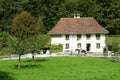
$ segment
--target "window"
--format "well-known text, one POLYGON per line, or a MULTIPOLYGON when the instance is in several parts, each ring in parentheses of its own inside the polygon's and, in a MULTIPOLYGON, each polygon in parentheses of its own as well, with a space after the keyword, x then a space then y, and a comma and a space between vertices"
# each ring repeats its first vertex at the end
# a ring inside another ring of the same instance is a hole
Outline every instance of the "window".
POLYGON ((91 35, 89 34, 87 34, 86 37, 88 39, 90 39, 91 35))
POLYGON ((81 48, 81 43, 78 43, 77 46, 77 48, 81 48))
POLYGON ((69 35, 64 36, 66 37, 65 40, 69 40, 69 35))
POLYGON ((80 40, 81 39, 81 35, 77 35, 77 40, 80 40))
POLYGON ((52 37, 58 38, 62 36, 60 35, 52 35, 52 37))
POLYGON ((100 40, 100 34, 96 34, 96 40, 100 40))
POLYGON ((69 49, 69 44, 67 42, 65 49, 69 49))
POLYGON ((100 47, 100 43, 96 43, 96 48, 99 49, 100 47))

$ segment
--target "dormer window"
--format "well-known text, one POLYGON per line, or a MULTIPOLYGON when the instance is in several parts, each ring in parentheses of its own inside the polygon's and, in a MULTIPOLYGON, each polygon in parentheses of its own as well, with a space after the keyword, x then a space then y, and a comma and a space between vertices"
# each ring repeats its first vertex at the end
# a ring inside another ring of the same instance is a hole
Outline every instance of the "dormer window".
POLYGON ((77 35, 77 40, 80 40, 81 39, 81 35, 77 35))
POLYGON ((100 34, 96 34, 96 40, 100 40, 100 34))
POLYGON ((69 35, 66 35, 65 38, 65 40, 69 40, 69 35))
POLYGON ((90 39, 91 35, 89 34, 87 34, 86 37, 88 40, 90 39))

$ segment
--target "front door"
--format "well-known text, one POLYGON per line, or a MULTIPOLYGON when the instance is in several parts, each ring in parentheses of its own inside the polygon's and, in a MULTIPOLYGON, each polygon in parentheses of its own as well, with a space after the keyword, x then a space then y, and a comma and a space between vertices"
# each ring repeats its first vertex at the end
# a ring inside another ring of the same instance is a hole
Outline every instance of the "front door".
POLYGON ((89 53, 91 45, 88 43, 86 46, 86 49, 89 53))

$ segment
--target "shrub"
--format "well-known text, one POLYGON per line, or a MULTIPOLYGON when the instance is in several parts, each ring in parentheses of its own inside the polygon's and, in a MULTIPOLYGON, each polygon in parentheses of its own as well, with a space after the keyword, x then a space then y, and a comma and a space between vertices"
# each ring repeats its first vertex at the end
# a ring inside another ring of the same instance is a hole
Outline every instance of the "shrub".
POLYGON ((38 42, 40 48, 42 49, 43 48, 49 48, 51 44, 51 37, 48 35, 39 35, 38 40, 39 40, 39 44, 38 42))
POLYGON ((53 54, 54 53, 61 52, 63 50, 63 46, 60 44, 58 45, 51 45, 50 50, 53 54))
POLYGON ((120 48, 118 43, 117 42, 113 42, 112 45, 111 49, 114 53, 114 55, 112 61, 115 62, 119 62, 120 58, 119 48, 120 48))
POLYGON ((111 60, 114 62, 119 62, 120 60, 120 53, 119 52, 115 52, 114 55, 113 59, 111 60))
POLYGON ((114 52, 118 52, 119 48, 118 43, 114 42, 112 45, 112 51, 114 52))
POLYGON ((112 51, 112 43, 108 44, 107 43, 107 47, 109 51, 112 51))

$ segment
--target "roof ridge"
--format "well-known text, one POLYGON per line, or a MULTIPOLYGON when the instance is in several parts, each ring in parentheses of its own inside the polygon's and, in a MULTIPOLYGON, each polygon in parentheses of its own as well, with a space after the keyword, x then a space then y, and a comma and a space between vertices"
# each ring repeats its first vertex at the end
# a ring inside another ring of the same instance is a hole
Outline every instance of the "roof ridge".
POLYGON ((81 17, 79 18, 60 18, 63 19, 94 19, 94 17, 81 17))
POLYGON ((105 33, 105 34, 109 33, 106 29, 101 26, 93 17, 81 17, 79 18, 61 18, 55 26, 55 27, 51 29, 48 33, 51 34, 68 34, 72 33, 77 34, 82 34, 85 33, 83 34, 87 33, 85 34, 92 33, 96 33, 94 34, 101 33, 105 33))

